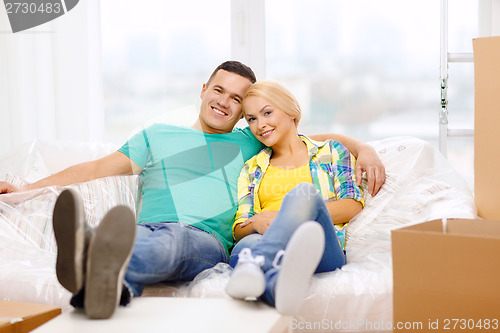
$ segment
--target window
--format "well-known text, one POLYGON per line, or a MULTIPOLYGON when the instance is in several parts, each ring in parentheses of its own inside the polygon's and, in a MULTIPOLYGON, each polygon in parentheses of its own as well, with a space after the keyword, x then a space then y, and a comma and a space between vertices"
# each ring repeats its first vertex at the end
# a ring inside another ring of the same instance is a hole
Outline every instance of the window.
MULTIPOLYGON (((287 0, 266 0, 266 23, 267 77, 281 81, 296 95, 303 109, 304 116, 301 126, 302 133, 323 132, 337 132, 351 135, 363 141, 367 141, 402 135, 416 136, 432 143, 438 148, 438 121, 440 106, 439 58, 440 52, 440 2, 435 0, 409 1, 387 0, 374 1, 366 0, 345 1, 339 0, 313 0, 309 1, 287 0)), ((450 52, 472 52, 472 39, 477 30, 477 3, 465 0, 459 1, 450 1, 450 25, 449 29, 450 52)), ((453 76, 450 68, 450 118, 461 124, 470 122, 473 111, 473 80, 470 64, 453 64, 460 67, 453 76)), ((460 155, 461 162, 473 160, 472 155, 465 157, 460 155)))
MULTIPOLYGON (((348 134, 365 142, 400 135, 412 135, 428 141, 438 147, 440 99, 439 61, 440 57, 440 2, 435 0, 408 1, 390 0, 373 1, 369 0, 265 0, 265 45, 252 45, 251 52, 265 52, 266 78, 280 81, 296 95, 304 111, 300 127, 302 133, 335 132, 348 134)), ((121 143, 139 126, 159 117, 175 124, 191 125, 196 118, 201 85, 220 62, 231 58, 231 30, 239 27, 231 27, 231 5, 238 4, 245 8, 246 2, 230 0, 168 2, 159 0, 146 0, 138 4, 129 0, 106 0, 102 3, 103 64, 107 140, 121 143)), ((450 128, 473 128, 473 64, 450 64, 448 93, 450 128)), ((449 0, 449 51, 455 53, 472 52, 472 40, 477 34, 477 1, 449 0)), ((459 171, 470 174, 473 169, 473 138, 452 138, 449 142, 448 157, 459 171)), ((262 27, 250 27, 249 31, 256 31, 262 27)), ((246 23, 253 22, 246 16, 246 23)))
POLYGON ((136 129, 154 120, 165 120, 172 123, 190 126, 197 117, 197 105, 202 87, 215 67, 230 57, 230 0, 215 0, 211 1, 191 0, 171 2, 160 0, 145 0, 140 2, 127 0, 105 0, 101 2, 103 63, 103 80, 105 121, 107 140, 121 145, 136 129))
MULTIPOLYGON (((470 129, 474 128, 474 67, 473 63, 450 63, 448 73, 448 101, 449 129, 470 129)), ((448 48, 450 53, 472 53, 472 39, 478 36, 478 1, 463 1, 449 0, 448 5, 448 48)), ((473 162, 474 150, 474 137, 449 137, 448 142, 448 160, 461 172, 468 175, 472 175, 474 168, 473 162)))

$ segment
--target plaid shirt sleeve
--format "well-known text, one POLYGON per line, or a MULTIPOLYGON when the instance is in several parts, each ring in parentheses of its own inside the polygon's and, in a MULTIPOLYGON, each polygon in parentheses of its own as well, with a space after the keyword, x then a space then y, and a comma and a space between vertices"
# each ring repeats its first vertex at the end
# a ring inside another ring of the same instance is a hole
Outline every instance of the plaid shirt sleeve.
POLYGON ((335 182, 334 186, 337 195, 337 199, 353 199, 360 202, 364 205, 363 195, 361 189, 355 183, 356 180, 355 175, 355 158, 346 147, 335 141, 330 141, 332 154, 333 157, 332 170, 335 177, 335 182))
POLYGON ((243 167, 240 173, 238 181, 238 207, 232 229, 233 231, 233 238, 234 236, 234 230, 237 225, 245 221, 250 217, 254 215, 253 204, 254 200, 253 199, 254 192, 252 191, 253 187, 250 180, 252 173, 251 169, 247 161, 243 167))

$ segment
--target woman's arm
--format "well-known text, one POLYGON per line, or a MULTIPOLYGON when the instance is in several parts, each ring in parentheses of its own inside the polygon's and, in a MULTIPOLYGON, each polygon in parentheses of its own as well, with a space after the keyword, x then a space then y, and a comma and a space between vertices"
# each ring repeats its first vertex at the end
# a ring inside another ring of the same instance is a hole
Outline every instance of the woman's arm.
POLYGON ((338 134, 315 134, 308 137, 320 141, 325 141, 330 139, 342 143, 357 159, 356 167, 355 171, 357 176, 356 183, 358 186, 361 184, 363 172, 366 172, 366 176, 368 181, 368 191, 372 196, 376 195, 384 183, 386 178, 385 173, 385 167, 374 149, 369 145, 351 137, 338 134))
POLYGON ((331 217, 334 224, 342 224, 348 222, 362 210, 363 206, 360 202, 353 199, 342 199, 334 201, 326 202, 326 205, 329 211, 331 217))
POLYGON ((250 234, 255 233, 263 234, 267 230, 274 220, 278 212, 279 211, 275 211, 267 210, 260 213, 256 214, 242 222, 236 225, 234 229, 234 236, 237 241, 250 234))
POLYGON ((254 215, 253 208, 253 198, 249 188, 250 182, 250 173, 248 164, 246 163, 243 167, 240 173, 238 180, 238 208, 235 216, 235 220, 233 224, 233 236, 236 241, 238 241, 249 234, 257 232, 253 228, 253 223, 248 222, 248 219, 254 215))
POLYGON ((330 197, 330 201, 326 203, 328 209, 334 224, 340 224, 348 222, 362 210, 364 202, 362 189, 354 183, 356 177, 354 169, 355 163, 355 158, 347 148, 337 141, 329 141, 332 155, 331 174, 335 196, 334 198, 330 197))

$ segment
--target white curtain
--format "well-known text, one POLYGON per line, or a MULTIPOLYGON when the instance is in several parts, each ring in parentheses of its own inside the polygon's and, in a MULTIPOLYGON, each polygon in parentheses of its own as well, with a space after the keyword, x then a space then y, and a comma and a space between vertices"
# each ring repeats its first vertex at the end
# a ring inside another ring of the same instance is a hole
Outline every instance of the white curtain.
POLYGON ((103 139, 104 119, 102 93, 100 23, 100 8, 98 0, 85 0, 79 2, 72 10, 50 22, 22 32, 12 33, 6 11, 0 8, 0 156, 26 143, 37 139, 52 140, 97 141, 103 139))

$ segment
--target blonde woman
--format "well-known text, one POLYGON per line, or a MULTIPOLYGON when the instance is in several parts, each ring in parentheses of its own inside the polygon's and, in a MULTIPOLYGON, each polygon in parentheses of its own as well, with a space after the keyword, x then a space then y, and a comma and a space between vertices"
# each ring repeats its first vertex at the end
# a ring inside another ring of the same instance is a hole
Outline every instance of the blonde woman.
POLYGON ((290 315, 298 312, 312 274, 332 271, 345 265, 344 242, 345 225, 363 208, 362 191, 356 184, 354 172, 355 158, 343 145, 335 141, 316 142, 298 133, 297 126, 301 117, 300 107, 293 95, 278 83, 271 81, 261 81, 252 85, 246 93, 243 102, 243 113, 253 135, 267 147, 245 163, 238 181, 238 196, 239 204, 233 227, 233 235, 237 243, 232 252, 229 263, 235 268, 225 292, 237 299, 259 298, 274 306, 282 313, 290 315))

